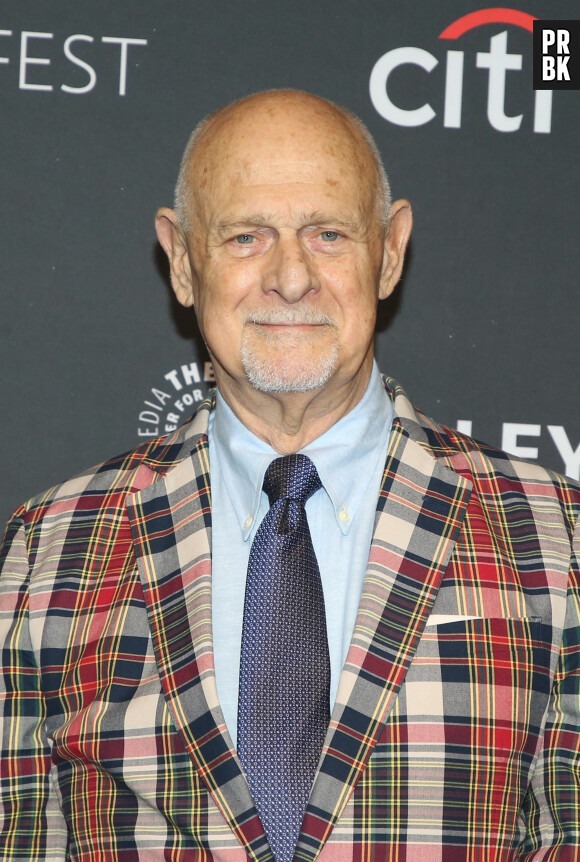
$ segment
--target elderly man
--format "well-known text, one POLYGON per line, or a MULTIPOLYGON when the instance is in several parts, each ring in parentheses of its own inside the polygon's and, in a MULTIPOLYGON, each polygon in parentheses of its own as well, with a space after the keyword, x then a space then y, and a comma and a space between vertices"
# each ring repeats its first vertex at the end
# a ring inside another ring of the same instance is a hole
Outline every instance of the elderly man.
POLYGON ((388 297, 399 278, 412 221, 408 202, 389 203, 388 181, 369 133, 351 113, 304 92, 276 91, 249 97, 212 115, 194 132, 181 165, 175 209, 157 213, 158 237, 170 260, 173 287, 181 303, 194 306, 215 370, 217 390, 182 429, 93 469, 19 508, 9 525, 3 549, 2 601, 3 679, 1 858, 7 860, 169 860, 376 862, 580 859, 580 576, 578 571, 580 486, 440 427, 413 410, 400 386, 380 377, 372 358, 377 299, 388 297))

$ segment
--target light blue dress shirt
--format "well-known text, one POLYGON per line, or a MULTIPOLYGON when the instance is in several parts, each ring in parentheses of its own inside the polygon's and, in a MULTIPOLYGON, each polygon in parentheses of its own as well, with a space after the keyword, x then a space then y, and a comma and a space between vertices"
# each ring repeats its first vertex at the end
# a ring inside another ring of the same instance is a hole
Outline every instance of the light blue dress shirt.
MULTIPOLYGON (((300 451, 314 462, 323 485, 306 503, 306 512, 320 571, 325 601, 331 669, 330 707, 334 704, 340 675, 350 644, 366 569, 393 414, 393 408, 374 363, 367 390, 356 406, 326 432, 300 451)), ((256 531, 270 504, 262 488, 265 471, 279 453, 248 430, 235 415, 218 392, 215 409, 210 415, 209 432, 212 508, 212 610, 216 684, 226 723, 235 745, 237 737, 237 714, 241 642, 246 574, 251 544, 256 531)))

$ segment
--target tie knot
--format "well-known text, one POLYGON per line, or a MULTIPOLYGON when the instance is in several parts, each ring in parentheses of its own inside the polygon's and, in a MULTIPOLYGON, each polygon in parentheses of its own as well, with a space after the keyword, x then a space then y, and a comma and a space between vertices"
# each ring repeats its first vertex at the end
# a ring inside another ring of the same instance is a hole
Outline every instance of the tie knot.
POLYGON ((315 466, 308 456, 300 454, 293 454, 275 459, 269 466, 264 477, 263 489, 268 496, 271 507, 277 500, 286 498, 296 500, 304 504, 322 485, 315 466))

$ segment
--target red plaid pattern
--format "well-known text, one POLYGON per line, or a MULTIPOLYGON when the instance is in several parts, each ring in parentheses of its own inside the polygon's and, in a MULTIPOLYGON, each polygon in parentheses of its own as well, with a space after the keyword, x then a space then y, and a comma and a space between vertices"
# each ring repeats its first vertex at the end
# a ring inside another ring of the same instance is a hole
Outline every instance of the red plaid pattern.
MULTIPOLYGON (((579 485, 433 424, 414 411, 395 381, 386 381, 396 412, 358 617, 296 854, 298 862, 484 862, 580 859, 580 662, 579 485)), ((218 703, 213 664, 211 617, 211 502, 207 439, 208 399, 191 421, 165 440, 154 440, 21 506, 7 527, 1 560, 0 633, 2 643, 0 797, 3 814, 0 855, 4 861, 71 860, 268 862, 272 857, 218 703)))

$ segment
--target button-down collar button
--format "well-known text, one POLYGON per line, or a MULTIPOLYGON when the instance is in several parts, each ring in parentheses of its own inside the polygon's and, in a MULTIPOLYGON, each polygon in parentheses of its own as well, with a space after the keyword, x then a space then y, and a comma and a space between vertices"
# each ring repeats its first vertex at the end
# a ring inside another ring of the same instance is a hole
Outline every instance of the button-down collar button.
POLYGON ((244 523, 244 528, 248 529, 252 526, 253 522, 253 517, 249 514, 244 523))
POLYGON ((343 505, 340 510, 339 513, 339 519, 343 522, 347 522, 350 518, 349 514, 345 506, 343 505))

